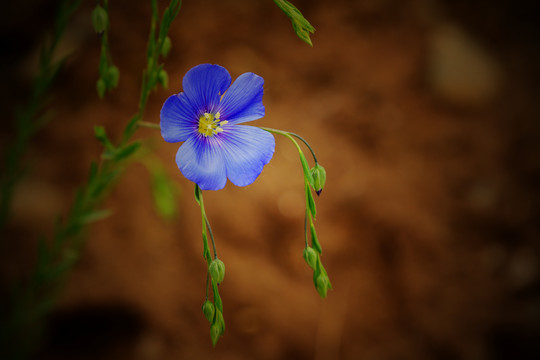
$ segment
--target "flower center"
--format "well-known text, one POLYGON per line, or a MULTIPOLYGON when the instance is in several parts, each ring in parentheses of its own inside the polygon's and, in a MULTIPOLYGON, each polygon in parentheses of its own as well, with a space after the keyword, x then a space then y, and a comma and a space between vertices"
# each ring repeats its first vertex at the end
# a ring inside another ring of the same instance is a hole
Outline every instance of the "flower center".
POLYGON ((199 125, 198 132, 202 134, 206 137, 216 135, 224 130, 220 126, 226 125, 229 121, 220 121, 220 112, 214 113, 216 114, 210 113, 205 113, 199 117, 199 125))

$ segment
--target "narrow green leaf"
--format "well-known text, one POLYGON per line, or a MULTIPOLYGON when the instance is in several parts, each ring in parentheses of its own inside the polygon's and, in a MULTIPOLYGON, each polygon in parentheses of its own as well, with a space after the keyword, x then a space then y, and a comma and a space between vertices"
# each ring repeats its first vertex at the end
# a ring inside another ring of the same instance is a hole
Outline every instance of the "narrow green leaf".
POLYGON ((314 217, 316 216, 316 207, 311 191, 310 187, 307 185, 305 186, 306 198, 306 206, 309 210, 313 218, 314 217))
POLYGON ((106 218, 112 215, 113 211, 109 209, 105 209, 101 210, 97 210, 87 214, 81 217, 80 220, 83 224, 87 224, 95 222, 106 218))
POLYGON ((100 173, 92 187, 89 188, 88 191, 89 196, 93 199, 97 199, 115 178, 119 175, 120 171, 118 168, 117 170, 106 172, 108 173, 100 173))
POLYGON ((95 126, 94 129, 95 136, 100 142, 104 147, 114 149, 114 147, 108 138, 106 134, 106 129, 102 126, 95 126))
POLYGON ((223 304, 219 294, 217 283, 214 281, 212 281, 212 286, 214 297, 214 302, 217 309, 221 312, 223 312, 223 304))
POLYGON ((212 260, 211 258, 211 254, 208 245, 208 241, 206 232, 205 230, 202 234, 203 242, 203 256, 207 263, 208 264, 210 264, 212 260))
POLYGON ((299 38, 311 46, 313 46, 309 35, 314 33, 315 29, 296 7, 291 3, 285 0, 274 0, 277 6, 290 18, 292 23, 293 29, 299 38))
POLYGON ((134 153, 139 149, 141 144, 140 141, 135 141, 133 142, 125 145, 121 148, 116 149, 116 150, 113 156, 114 160, 118 162, 130 156, 134 153))
POLYGON ((314 182, 313 177, 306 158, 305 157, 305 156, 301 150, 299 150, 299 154, 305 178, 312 187, 314 186, 314 182))
POLYGON ((322 248, 318 240, 314 225, 311 222, 310 227, 310 228, 312 247, 320 254, 322 254, 322 248))

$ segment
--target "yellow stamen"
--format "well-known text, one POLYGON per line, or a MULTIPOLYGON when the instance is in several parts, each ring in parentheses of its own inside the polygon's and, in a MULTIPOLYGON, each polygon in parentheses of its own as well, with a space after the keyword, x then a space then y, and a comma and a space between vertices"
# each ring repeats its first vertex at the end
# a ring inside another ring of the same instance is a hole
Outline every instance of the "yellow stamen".
POLYGON ((199 127, 198 132, 202 134, 207 137, 212 136, 224 131, 220 126, 226 125, 229 121, 220 121, 220 112, 214 113, 216 114, 210 113, 205 113, 199 117, 199 127))

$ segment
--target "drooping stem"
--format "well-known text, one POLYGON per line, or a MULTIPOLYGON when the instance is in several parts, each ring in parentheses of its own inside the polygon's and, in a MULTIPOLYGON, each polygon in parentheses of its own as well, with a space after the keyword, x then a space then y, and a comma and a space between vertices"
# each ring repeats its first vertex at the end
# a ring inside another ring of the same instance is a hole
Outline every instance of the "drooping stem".
POLYGON ((315 164, 318 164, 317 158, 314 151, 307 141, 304 138, 297 134, 290 132, 271 128, 261 127, 259 128, 266 131, 267 131, 271 133, 282 135, 290 139, 295 145, 299 151, 301 150, 296 141, 292 138, 293 136, 297 138, 303 142, 307 147, 310 151, 314 160, 315 164))

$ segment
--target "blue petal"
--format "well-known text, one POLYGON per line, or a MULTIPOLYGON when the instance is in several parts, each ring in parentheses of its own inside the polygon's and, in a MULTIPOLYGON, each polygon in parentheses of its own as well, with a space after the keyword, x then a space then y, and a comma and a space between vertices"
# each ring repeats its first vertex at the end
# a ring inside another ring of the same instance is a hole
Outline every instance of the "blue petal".
POLYGON ((254 182, 262 171, 264 166, 270 161, 273 155, 275 147, 275 141, 273 136, 266 131, 255 127, 239 125, 227 126, 222 133, 218 134, 219 138, 223 139, 221 143, 221 149, 225 163, 227 176, 231 182, 238 186, 246 186, 254 182))
POLYGON ((190 69, 183 78, 183 90, 191 102, 199 110, 198 115, 208 112, 216 112, 221 98, 231 83, 231 77, 227 70, 219 65, 205 64, 201 64, 190 69))
POLYGON ((198 125, 197 110, 194 105, 190 103, 184 92, 170 96, 165 102, 160 113, 160 124, 162 137, 168 142, 178 142, 185 141, 192 133, 197 131, 198 125))
POLYGON ((230 125, 259 119, 265 115, 265 109, 262 103, 264 79, 256 74, 250 73, 244 73, 238 77, 225 94, 220 105, 220 109, 221 119, 229 121, 230 125))
POLYGON ((225 163, 223 159, 223 155, 220 151, 219 140, 217 136, 206 138, 202 136, 191 136, 181 145, 177 153, 176 158, 177 165, 184 176, 188 179, 199 185, 202 190, 218 190, 223 188, 226 183, 226 176, 225 163))

